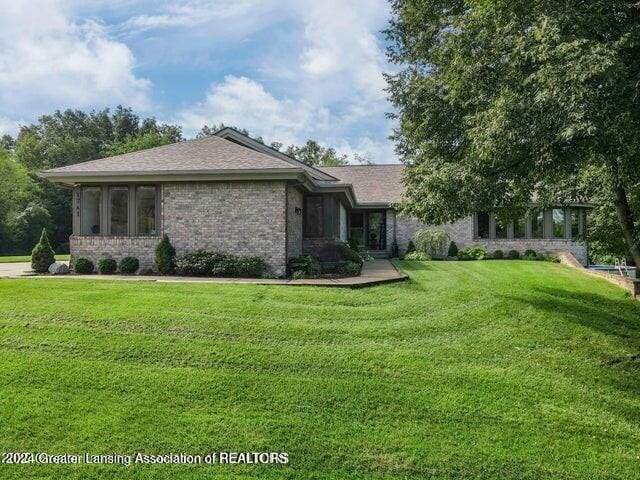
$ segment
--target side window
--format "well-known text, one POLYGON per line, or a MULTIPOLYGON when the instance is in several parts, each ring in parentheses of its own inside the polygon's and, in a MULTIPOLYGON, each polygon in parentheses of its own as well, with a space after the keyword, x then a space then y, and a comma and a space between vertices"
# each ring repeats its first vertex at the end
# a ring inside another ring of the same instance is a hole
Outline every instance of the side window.
POLYGON ((323 233, 323 196, 306 196, 304 203, 304 236, 310 238, 322 237, 323 233))
POLYGON ((487 239, 490 237, 490 217, 488 213, 482 212, 477 213, 477 237, 487 239))

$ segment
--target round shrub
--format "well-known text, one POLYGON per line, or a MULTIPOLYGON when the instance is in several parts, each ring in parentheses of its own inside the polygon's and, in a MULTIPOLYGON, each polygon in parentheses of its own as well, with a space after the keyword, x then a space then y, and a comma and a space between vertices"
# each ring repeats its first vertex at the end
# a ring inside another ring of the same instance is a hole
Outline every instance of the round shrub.
POLYGON ((349 244, 342 242, 338 242, 336 245, 337 254, 341 260, 349 261, 359 263, 363 262, 361 255, 355 250, 350 247, 349 244))
POLYGON ((513 260, 521 258, 520 257, 520 255, 518 251, 516 250, 510 250, 508 253, 508 258, 513 260))
POLYGON ((493 254, 493 259, 503 259, 504 257, 504 253, 503 251, 498 249, 493 254))
POLYGON ((432 260, 431 256, 425 253, 413 251, 405 255, 404 260, 417 261, 428 261, 432 260))
POLYGON ((98 272, 105 275, 114 274, 117 269, 117 263, 115 259, 109 258, 103 258, 98 261, 98 272))
POLYGON ((120 272, 124 274, 133 274, 137 272, 139 268, 139 260, 134 257, 125 257, 120 261, 119 268, 120 272))
POLYGON ((53 250, 50 245, 47 234, 45 229, 43 229, 40 240, 32 250, 31 261, 32 269, 37 273, 47 273, 49 268, 55 261, 55 255, 53 250))
POLYGON ((176 252, 169 240, 168 236, 164 234, 155 251, 155 262, 157 270, 162 274, 167 275, 174 273, 176 252))
POLYGON ((484 260, 487 256, 487 251, 483 247, 477 246, 472 246, 464 249, 458 252, 458 260, 484 260))
POLYGON ((525 259, 533 259, 537 257, 537 255, 536 251, 529 249, 527 249, 524 253, 524 255, 523 255, 525 259))
POLYGON ((94 265, 92 261, 87 258, 83 257, 79 257, 75 262, 74 269, 77 274, 90 274, 94 272, 94 265))
POLYGON ((450 257, 457 257, 459 249, 454 241, 451 241, 448 249, 448 253, 447 256, 450 257))

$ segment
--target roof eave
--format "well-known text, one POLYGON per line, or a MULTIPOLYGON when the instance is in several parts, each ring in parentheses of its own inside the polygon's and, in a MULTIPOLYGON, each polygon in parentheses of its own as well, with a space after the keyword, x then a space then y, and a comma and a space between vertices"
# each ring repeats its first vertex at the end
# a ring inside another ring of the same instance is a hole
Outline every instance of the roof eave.
POLYGON ((249 180, 298 180, 307 174, 303 169, 293 168, 291 169, 267 169, 217 170, 203 170, 191 171, 187 170, 151 171, 138 171, 122 172, 114 171, 74 172, 66 172, 44 171, 37 175, 54 183, 70 185, 85 183, 117 183, 142 182, 146 183, 161 182, 189 182, 249 180))

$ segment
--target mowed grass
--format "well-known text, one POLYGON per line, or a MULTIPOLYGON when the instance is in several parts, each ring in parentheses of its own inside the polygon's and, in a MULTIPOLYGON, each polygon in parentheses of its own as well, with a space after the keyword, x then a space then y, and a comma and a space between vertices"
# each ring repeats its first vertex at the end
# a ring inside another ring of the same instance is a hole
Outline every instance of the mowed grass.
POLYGON ((0 478, 102 479, 107 478, 228 478, 591 479, 640 479, 640 305, 619 288, 557 264, 542 262, 487 261, 483 262, 401 262, 411 281, 361 290, 304 287, 157 283, 50 279, 0 280, 0 451, 99 454, 245 452, 288 452, 289 465, 133 466, 101 465, 0 465, 0 478))
MULTIPOLYGON (((0 263, 14 263, 27 262, 31 262, 31 256, 0 256, 0 263)), ((66 255, 62 254, 56 254, 55 257, 56 261, 68 261, 70 256, 67 253, 66 255)))

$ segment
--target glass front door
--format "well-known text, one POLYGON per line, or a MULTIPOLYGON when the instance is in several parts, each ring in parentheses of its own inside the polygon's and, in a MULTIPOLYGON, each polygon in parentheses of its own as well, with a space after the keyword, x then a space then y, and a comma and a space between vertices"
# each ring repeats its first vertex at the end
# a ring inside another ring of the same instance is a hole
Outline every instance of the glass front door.
POLYGON ((350 215, 350 222, 349 237, 351 241, 357 243, 358 246, 363 246, 368 250, 386 250, 386 211, 368 211, 366 212, 352 212, 350 215))

